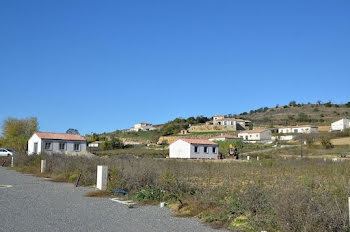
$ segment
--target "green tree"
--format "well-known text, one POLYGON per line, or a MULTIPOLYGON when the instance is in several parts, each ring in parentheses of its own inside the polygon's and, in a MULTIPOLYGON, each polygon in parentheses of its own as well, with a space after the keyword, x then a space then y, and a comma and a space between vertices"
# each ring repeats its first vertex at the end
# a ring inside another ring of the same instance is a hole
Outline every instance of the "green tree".
POLYGON ((291 101, 289 104, 289 106, 296 106, 296 101, 291 101))
POLYGON ((19 152, 25 152, 27 148, 27 144, 28 140, 32 135, 34 132, 38 130, 39 126, 37 119, 38 118, 33 117, 29 118, 19 119, 13 118, 9 118, 3 121, 1 142, 2 146, 10 148, 15 150, 19 152))

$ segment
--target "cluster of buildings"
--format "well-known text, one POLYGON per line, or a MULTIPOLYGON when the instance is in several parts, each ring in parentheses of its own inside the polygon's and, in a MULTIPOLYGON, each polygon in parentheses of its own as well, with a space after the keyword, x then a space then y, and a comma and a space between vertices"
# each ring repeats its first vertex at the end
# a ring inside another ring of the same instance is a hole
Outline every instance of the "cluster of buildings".
MULTIPOLYGON (((220 134, 222 135, 207 139, 180 138, 169 146, 170 158, 216 158, 218 154, 218 144, 214 141, 240 140, 247 141, 271 141, 274 139, 289 140, 293 139, 295 134, 300 133, 305 134, 318 133, 318 127, 310 125, 291 126, 281 127, 274 129, 249 130, 252 126, 251 121, 226 117, 222 115, 213 116, 213 120, 207 124, 217 125, 240 131, 237 136, 220 134), (272 132, 277 133, 282 135, 273 137, 272 132)), ((52 153, 60 152, 65 153, 74 153, 87 151, 87 143, 86 139, 78 134, 57 133, 39 132, 35 132, 28 141, 28 155, 39 154, 43 152, 52 153)), ((331 124, 331 128, 330 131, 343 131, 346 129, 350 129, 350 119, 343 118, 331 124)), ((143 122, 134 125, 130 130, 133 131, 144 131, 157 130, 152 124, 143 122)), ((99 147, 101 142, 97 141, 89 144, 90 148, 99 147)))

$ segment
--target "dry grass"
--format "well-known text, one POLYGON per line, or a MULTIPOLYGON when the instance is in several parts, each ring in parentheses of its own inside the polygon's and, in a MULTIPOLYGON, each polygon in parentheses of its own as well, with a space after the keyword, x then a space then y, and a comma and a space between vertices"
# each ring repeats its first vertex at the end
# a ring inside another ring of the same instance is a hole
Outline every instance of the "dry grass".
POLYGON ((350 147, 350 137, 344 137, 346 138, 341 138, 331 139, 331 143, 334 145, 349 145, 350 147))
POLYGON ((247 162, 190 161, 166 159, 155 159, 130 156, 119 156, 112 158, 94 158, 55 156, 23 157, 24 161, 18 160, 17 165, 26 170, 40 170, 40 158, 46 158, 48 167, 46 176, 62 176, 68 179, 78 173, 82 173, 81 184, 88 185, 95 185, 96 171, 96 165, 108 165, 110 178, 107 191, 90 193, 90 197, 107 196, 115 189, 129 191, 129 198, 142 202, 153 203, 161 201, 169 202, 171 208, 177 211, 176 216, 187 217, 196 216, 214 227, 223 227, 241 231, 256 231, 260 230, 277 231, 348 231, 347 198, 350 194, 350 185, 349 181, 350 171, 348 162, 342 162, 336 163, 313 159, 305 159, 301 160, 291 159, 284 160, 277 157, 275 159, 247 162))

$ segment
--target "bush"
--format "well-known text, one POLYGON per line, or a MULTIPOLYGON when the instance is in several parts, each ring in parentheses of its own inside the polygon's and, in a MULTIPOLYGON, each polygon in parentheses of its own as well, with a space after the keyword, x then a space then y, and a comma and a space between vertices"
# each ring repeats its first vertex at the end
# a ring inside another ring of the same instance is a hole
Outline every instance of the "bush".
POLYGON ((329 137, 321 137, 321 145, 326 149, 330 149, 334 147, 332 143, 331 142, 329 137))

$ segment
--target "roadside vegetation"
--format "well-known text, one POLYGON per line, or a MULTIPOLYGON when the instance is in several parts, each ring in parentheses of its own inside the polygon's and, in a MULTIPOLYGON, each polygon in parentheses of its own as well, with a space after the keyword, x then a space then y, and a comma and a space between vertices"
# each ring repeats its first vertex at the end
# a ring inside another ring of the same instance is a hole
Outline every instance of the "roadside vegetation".
POLYGON ((225 162, 182 160, 158 159, 146 158, 124 155, 100 158, 70 157, 55 154, 51 156, 42 155, 36 156, 16 155, 15 160, 15 170, 31 173, 52 178, 58 181, 74 182, 79 174, 82 174, 80 184, 88 186, 94 185, 96 180, 96 165, 107 165, 109 169, 109 178, 107 194, 115 190, 129 191, 127 197, 136 201, 149 204, 166 201, 171 209, 175 210, 174 216, 183 217, 199 217, 204 222, 216 228, 226 228, 237 231, 349 231, 348 222, 348 206, 347 199, 350 194, 349 176, 350 171, 348 162, 326 162, 321 159, 283 159, 276 155, 272 159, 254 160, 250 162, 225 162), (47 159, 47 173, 40 174, 40 159, 47 159))

